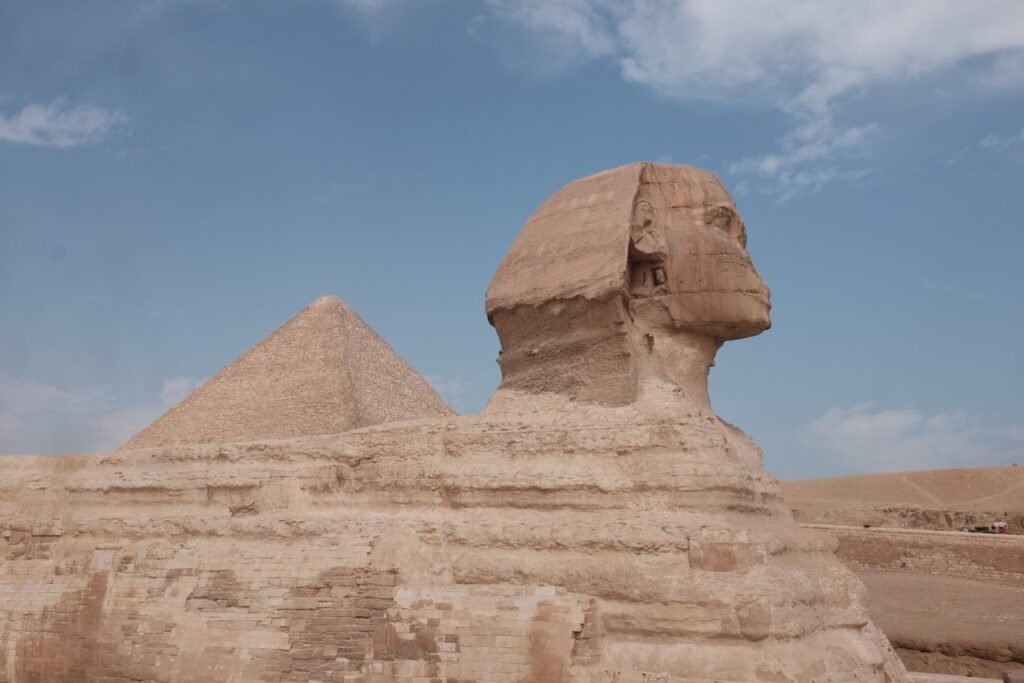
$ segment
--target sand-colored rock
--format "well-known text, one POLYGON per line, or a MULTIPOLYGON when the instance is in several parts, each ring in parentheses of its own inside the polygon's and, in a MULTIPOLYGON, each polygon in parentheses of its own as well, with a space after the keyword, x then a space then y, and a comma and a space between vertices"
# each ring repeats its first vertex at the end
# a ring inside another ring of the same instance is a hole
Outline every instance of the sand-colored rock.
POLYGON ((130 449, 193 443, 209 443, 335 433, 397 420, 447 416, 454 414, 433 388, 337 296, 325 296, 316 301, 195 390, 163 416, 130 439, 121 449, 130 449))
POLYGON ((0 675, 9 680, 314 681, 672 683, 691 681, 907 681, 905 669, 865 612, 863 585, 832 556, 833 540, 796 525, 754 443, 712 413, 705 384, 715 353, 724 340, 752 335, 768 327, 768 293, 751 265, 733 204, 715 176, 688 167, 638 164, 582 180, 554 196, 529 223, 492 283, 487 305, 502 342, 503 384, 481 415, 389 423, 332 435, 226 444, 163 446, 84 458, 16 458, 0 463, 0 675))

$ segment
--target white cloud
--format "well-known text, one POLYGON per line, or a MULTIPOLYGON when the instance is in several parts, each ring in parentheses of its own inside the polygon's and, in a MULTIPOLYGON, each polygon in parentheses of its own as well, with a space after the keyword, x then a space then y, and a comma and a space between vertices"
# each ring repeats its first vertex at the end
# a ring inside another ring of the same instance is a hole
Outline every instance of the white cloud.
POLYGON ((831 408, 800 432, 800 440, 804 445, 829 452, 834 458, 853 470, 867 472, 896 471, 948 467, 979 466, 1006 463, 1024 454, 1024 428, 1017 426, 986 427, 980 420, 961 413, 941 413, 929 416, 912 409, 873 411, 869 403, 849 408, 831 408))
POLYGON ((100 451, 113 450, 126 442, 135 434, 161 416, 168 409, 189 395, 200 384, 191 378, 181 377, 165 379, 156 401, 143 406, 124 408, 99 414, 94 417, 94 431, 96 438, 92 449, 100 451))
POLYGON ((196 381, 190 378, 182 377, 175 377, 164 381, 160 394, 160 405, 164 410, 181 401, 188 396, 197 385, 196 381))
POLYGON ((916 280, 917 285, 924 289, 934 293, 938 295, 959 298, 964 298, 976 301, 990 301, 992 297, 988 294, 959 284, 955 286, 946 281, 933 278, 920 278, 916 280))
POLYGON ((835 131, 830 121, 817 120, 798 127, 784 139, 786 150, 782 153, 749 158, 734 163, 729 167, 732 173, 754 172, 764 176, 774 176, 790 168, 809 161, 817 161, 828 158, 839 152, 860 147, 878 126, 871 125, 852 128, 839 132, 835 131))
POLYGON ((867 142, 877 129, 875 124, 836 130, 830 115, 823 115, 808 119, 781 140, 781 151, 761 156, 744 158, 729 165, 729 172, 734 175, 753 174, 772 182, 780 203, 806 191, 816 191, 829 182, 838 179, 853 181, 863 179, 871 173, 870 169, 861 168, 851 169, 836 168, 835 163, 840 160, 860 157, 867 142))
POLYGON ((990 87, 999 90, 1016 89, 1024 86, 1024 51, 1018 50, 1005 52, 997 56, 991 69, 982 76, 984 83, 990 87))
POLYGON ((105 109, 91 105, 68 107, 61 98, 48 104, 30 104, 23 107, 19 112, 9 115, 0 114, 0 141, 50 147, 65 148, 98 143, 128 121, 120 111, 105 109))
POLYGON ((994 87, 1024 87, 1024 4, 1018 0, 967 2, 960 0, 790 0, 784 3, 769 0, 487 0, 492 15, 534 33, 544 45, 558 38, 566 64, 598 58, 615 60, 623 78, 672 97, 766 103, 792 115, 796 128, 780 141, 778 152, 743 159, 733 164, 733 174, 755 176, 785 197, 816 188, 835 179, 857 180, 869 171, 863 168, 848 169, 838 164, 867 149, 879 125, 837 125, 843 98, 878 85, 904 82, 970 61, 980 71, 978 80, 994 87))
POLYGON ((614 55, 625 77, 667 93, 686 97, 767 98, 790 107, 824 111, 834 98, 862 85, 916 77, 972 57, 993 56, 1013 61, 1024 51, 1024 5, 1015 0, 966 3, 959 0, 864 0, 852 4, 843 0, 794 0, 784 3, 769 0, 487 0, 495 15, 535 30, 561 34, 567 44, 588 57, 614 55))
POLYGON ((38 438, 43 441, 51 440, 55 432, 68 429, 66 422, 57 421, 51 428, 44 429, 44 425, 40 423, 39 417, 61 415, 72 422, 107 405, 107 397, 103 391, 97 389, 75 392, 68 391, 49 384, 31 381, 17 381, 0 374, 0 453, 8 452, 25 442, 26 432, 39 430, 38 438))
POLYGON ((1024 128, 1023 128, 1015 134, 1002 137, 994 134, 989 134, 978 143, 983 147, 1004 147, 1024 143, 1024 128))
POLYGON ((481 407, 479 398, 473 391, 474 386, 472 382, 459 378, 445 378, 438 375, 430 375, 425 378, 448 404, 455 410, 461 414, 477 413, 481 407))
POLYGON ((400 0, 340 0, 341 4, 346 5, 365 14, 374 14, 397 4, 400 0))
POLYGON ((342 3, 363 12, 368 13, 378 11, 395 4, 396 0, 341 0, 342 3))
POLYGON ((180 377, 166 379, 154 399, 142 406, 126 407, 104 388, 96 387, 83 390, 70 390, 44 383, 18 380, 0 375, 0 454, 108 451, 117 447, 191 392, 198 384, 192 379, 180 377))
POLYGON ((611 5, 603 1, 585 0, 488 0, 489 10, 500 20, 527 28, 544 44, 544 59, 561 61, 561 64, 548 64, 555 70, 589 59, 614 55, 619 49, 617 37, 613 34, 614 28, 607 19, 605 13, 611 5))

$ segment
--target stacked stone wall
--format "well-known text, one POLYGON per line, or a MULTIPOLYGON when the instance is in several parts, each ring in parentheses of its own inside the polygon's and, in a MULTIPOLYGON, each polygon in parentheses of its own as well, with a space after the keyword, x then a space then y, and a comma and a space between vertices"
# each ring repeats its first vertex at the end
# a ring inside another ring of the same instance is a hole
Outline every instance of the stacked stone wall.
POLYGON ((584 626, 588 601, 552 586, 475 586, 409 587, 396 585, 398 571, 368 567, 369 547, 350 538, 299 549, 293 544, 240 544, 234 541, 130 542, 94 547, 61 561, 51 555, 55 538, 23 536, 1 542, 0 602, 5 616, 0 626, 9 644, 0 656, 0 681, 71 681, 115 683, 134 681, 271 681, 283 683, 342 680, 424 683, 474 681, 501 683, 527 680, 544 670, 549 680, 571 680, 571 666, 590 664, 600 636, 584 626))

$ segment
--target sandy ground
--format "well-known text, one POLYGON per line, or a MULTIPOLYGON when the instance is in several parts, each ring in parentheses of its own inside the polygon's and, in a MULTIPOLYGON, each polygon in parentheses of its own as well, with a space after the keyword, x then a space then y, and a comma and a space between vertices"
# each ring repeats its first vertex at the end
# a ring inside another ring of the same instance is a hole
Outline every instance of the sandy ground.
POLYGON ((898 572, 858 572, 868 589, 869 610, 874 621, 887 634, 909 670, 992 678, 999 678, 1004 670, 1024 669, 1024 589, 965 579, 898 572))

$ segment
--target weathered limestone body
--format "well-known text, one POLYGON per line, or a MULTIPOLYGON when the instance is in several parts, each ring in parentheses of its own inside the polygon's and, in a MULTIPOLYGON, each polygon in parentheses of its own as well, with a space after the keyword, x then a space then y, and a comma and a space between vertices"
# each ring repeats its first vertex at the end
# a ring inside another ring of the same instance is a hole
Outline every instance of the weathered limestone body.
POLYGON ((161 446, 83 458, 0 460, 0 558, 0 680, 491 681, 903 681, 906 673, 864 611, 862 586, 831 554, 831 540, 796 526, 750 439, 712 414, 707 396, 707 371, 722 341, 756 334, 768 326, 768 295, 745 250, 745 233, 727 193, 715 177, 688 167, 636 164, 578 181, 556 194, 529 222, 492 282, 486 307, 502 342, 503 383, 483 414, 383 424, 332 435, 227 444, 161 446))

